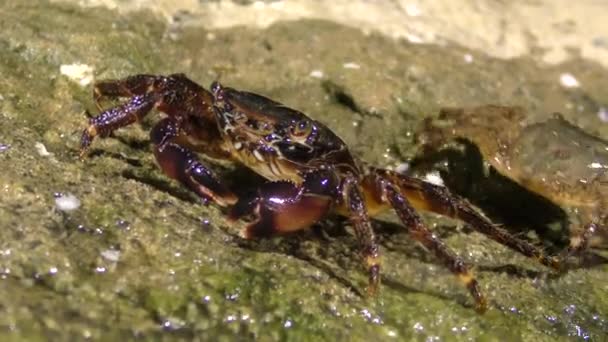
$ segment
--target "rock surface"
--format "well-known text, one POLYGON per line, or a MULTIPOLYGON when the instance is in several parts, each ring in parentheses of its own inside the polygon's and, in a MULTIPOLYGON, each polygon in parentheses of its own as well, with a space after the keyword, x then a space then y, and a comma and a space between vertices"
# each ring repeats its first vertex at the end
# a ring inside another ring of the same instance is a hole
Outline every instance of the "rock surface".
MULTIPOLYGON (((484 316, 475 313, 465 290, 434 258, 412 242, 401 226, 383 221, 377 224, 385 261, 381 296, 371 301, 360 296, 366 282, 352 235, 330 228, 344 225, 334 218, 320 225, 331 232, 329 238, 306 232, 292 237, 259 241, 243 241, 238 238, 239 225, 230 225, 216 206, 205 206, 158 171, 148 145, 147 131, 159 116, 151 114, 142 124, 118 131, 112 138, 96 140, 88 159, 78 160, 79 135, 86 123, 86 112, 96 113, 87 69, 97 79, 117 78, 136 73, 185 73, 204 86, 219 78, 225 84, 267 95, 304 112, 333 128, 365 161, 392 168, 411 158, 416 150, 411 138, 422 119, 437 112, 438 107, 488 103, 517 104, 542 117, 559 110, 570 121, 594 134, 608 137, 608 126, 598 115, 608 102, 608 72, 597 63, 575 58, 553 66, 541 65, 532 56, 503 61, 459 46, 415 44, 325 21, 310 20, 275 23, 266 28, 236 27, 217 29, 169 24, 151 10, 123 13, 107 8, 84 8, 57 2, 8 0, 0 3, 0 191, 0 334, 3 340, 170 338, 209 340, 220 338, 314 340, 524 340, 551 341, 575 337, 596 339, 608 333, 608 270, 605 265, 576 269, 560 276, 549 275, 545 269, 482 236, 461 230, 459 223, 427 214, 426 220, 450 246, 478 268, 477 275, 492 307, 484 316), (81 204, 69 212, 56 209, 54 199, 71 195, 81 204), (575 75, 580 87, 566 87, 558 82, 565 72, 575 75)), ((243 173, 221 162, 216 169, 234 185, 243 173)))

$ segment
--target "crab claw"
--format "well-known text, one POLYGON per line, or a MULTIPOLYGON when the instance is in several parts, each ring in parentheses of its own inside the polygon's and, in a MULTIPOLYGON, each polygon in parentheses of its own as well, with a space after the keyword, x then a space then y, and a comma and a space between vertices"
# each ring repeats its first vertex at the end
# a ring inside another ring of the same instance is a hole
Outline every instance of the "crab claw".
POLYGON ((251 216, 252 222, 244 229, 242 236, 249 239, 283 234, 293 232, 309 226, 316 222, 329 211, 331 202, 329 197, 311 193, 305 193, 303 187, 297 186, 293 183, 288 181, 281 181, 267 183, 261 186, 253 196, 242 197, 233 207, 229 214, 229 218, 233 220, 251 216))

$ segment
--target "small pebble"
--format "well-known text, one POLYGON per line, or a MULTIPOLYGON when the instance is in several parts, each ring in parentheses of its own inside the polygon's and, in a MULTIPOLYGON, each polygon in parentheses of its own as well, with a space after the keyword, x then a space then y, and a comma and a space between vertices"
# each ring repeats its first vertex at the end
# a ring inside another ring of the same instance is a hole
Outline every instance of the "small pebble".
POLYGON ((65 64, 60 66, 60 73, 68 78, 73 81, 84 87, 88 85, 92 82, 94 78, 93 73, 94 69, 90 66, 85 64, 80 64, 76 63, 74 64, 65 64))
POLYGON ((112 262, 118 262, 120 257, 120 251, 116 250, 109 249, 101 252, 101 256, 105 259, 112 262))
POLYGON ((68 194, 63 194, 55 198, 55 205, 58 210, 63 211, 72 211, 79 208, 81 204, 80 200, 77 197, 70 193, 66 193, 68 194))
POLYGON ((45 145, 39 142, 36 142, 34 145, 39 155, 43 157, 47 157, 52 155, 52 153, 48 152, 48 151, 45 146, 45 145))
POLYGON ((361 68, 359 64, 353 62, 343 63, 343 68, 348 69, 359 69, 361 68))
POLYGON ((575 88, 580 86, 579 82, 578 81, 572 74, 568 73, 562 73, 560 76, 560 81, 561 85, 567 88, 575 88))
POLYGON ((322 78, 324 77, 324 73, 320 70, 313 70, 309 75, 310 77, 317 78, 322 78))

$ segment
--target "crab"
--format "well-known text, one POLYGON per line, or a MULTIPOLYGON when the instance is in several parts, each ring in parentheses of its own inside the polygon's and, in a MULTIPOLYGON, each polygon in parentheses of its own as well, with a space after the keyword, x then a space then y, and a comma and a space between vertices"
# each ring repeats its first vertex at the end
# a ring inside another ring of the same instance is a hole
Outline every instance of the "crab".
POLYGON ((540 195, 570 213, 571 221, 568 225, 569 231, 569 244, 563 253, 564 257, 580 253, 591 247, 605 248, 608 240, 608 142, 589 134, 564 119, 562 115, 556 113, 544 121, 533 120, 521 107, 512 107, 488 105, 468 108, 445 108, 441 110, 437 120, 426 120, 419 136, 426 154, 457 139, 464 139, 476 145, 485 161, 497 171, 532 192, 540 195))
POLYGON ((344 215, 351 222, 368 275, 367 294, 376 295, 380 281, 380 250, 370 218, 387 209, 393 209, 413 239, 431 251, 466 287, 474 299, 476 309, 482 313, 487 307, 487 301, 468 265, 426 226, 415 209, 427 210, 461 220, 492 239, 553 269, 560 269, 560 259, 550 255, 528 242, 515 237, 491 222, 462 198, 452 195, 446 188, 388 170, 366 165, 353 156, 344 142, 326 126, 298 111, 263 96, 226 87, 214 81, 208 91, 182 74, 173 74, 168 76, 136 75, 119 80, 108 80, 95 83, 94 96, 97 103, 106 98, 128 98, 123 104, 103 111, 90 120, 81 137, 81 158, 85 154, 95 137, 107 137, 115 130, 140 120, 154 109, 166 115, 149 132, 153 151, 161 170, 203 199, 227 208, 229 219, 247 219, 241 234, 246 239, 270 237, 305 229, 332 212, 344 215), (197 151, 212 157, 234 161, 252 170, 267 180, 249 195, 238 196, 225 185, 211 169, 197 158, 197 151))

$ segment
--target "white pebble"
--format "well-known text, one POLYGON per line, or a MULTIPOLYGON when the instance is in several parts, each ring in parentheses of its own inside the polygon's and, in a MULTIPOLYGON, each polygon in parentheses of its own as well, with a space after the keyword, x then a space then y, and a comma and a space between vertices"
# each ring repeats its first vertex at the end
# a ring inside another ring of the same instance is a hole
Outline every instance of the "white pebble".
POLYGON ((52 153, 48 152, 48 151, 45 146, 45 145, 39 142, 36 142, 34 145, 38 153, 41 157, 47 157, 52 155, 52 153))
POLYGON ((319 78, 323 78, 324 76, 324 75, 323 71, 319 70, 313 70, 309 75, 310 77, 319 78))
POLYGON ((120 251, 116 250, 109 249, 101 252, 101 256, 105 259, 112 262, 118 262, 120 257, 120 251))
POLYGON ((94 69, 90 66, 85 64, 65 64, 60 66, 60 73, 84 87, 90 84, 93 80, 93 73, 94 69))
POLYGON ((424 43, 424 42, 423 38, 418 35, 410 33, 406 33, 405 35, 405 39, 409 42, 413 44, 419 44, 424 43))
POLYGON ((348 69, 359 69, 361 68, 359 64, 353 62, 343 63, 343 68, 348 69))
POLYGON ((578 81, 572 74, 568 73, 564 73, 560 75, 560 81, 561 85, 567 88, 572 88, 579 87, 580 85, 578 81))
POLYGON ((71 193, 68 193, 56 198, 55 199, 55 204, 57 209, 61 211, 72 211, 80 207, 81 203, 79 199, 71 193))

